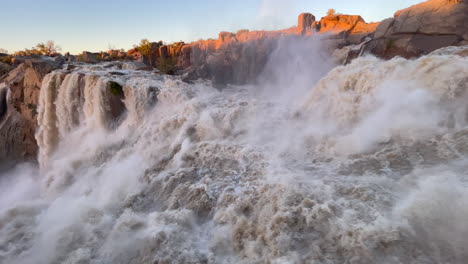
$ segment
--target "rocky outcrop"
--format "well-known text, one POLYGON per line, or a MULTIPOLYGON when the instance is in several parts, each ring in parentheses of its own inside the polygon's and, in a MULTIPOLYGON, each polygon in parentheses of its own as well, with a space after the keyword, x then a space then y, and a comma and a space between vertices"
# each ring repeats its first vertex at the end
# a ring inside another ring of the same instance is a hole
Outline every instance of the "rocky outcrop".
POLYGON ((309 13, 303 13, 299 15, 298 20, 298 24, 297 28, 301 35, 302 34, 306 34, 306 33, 311 31, 313 27, 315 27, 314 22, 315 24, 315 16, 309 13))
POLYGON ((368 37, 372 37, 379 23, 366 23, 362 17, 357 15, 349 15, 338 14, 334 15, 329 15, 323 18, 317 23, 316 28, 317 26, 316 32, 332 34, 329 38, 337 40, 335 46, 339 48, 349 45, 357 44, 361 43, 368 37))
POLYGON ((0 81, 3 79, 1 78, 10 72, 10 71, 14 69, 14 66, 10 65, 6 63, 0 62, 0 81))
POLYGON ((441 48, 449 46, 464 45, 468 44, 468 0, 430 0, 396 12, 393 18, 386 19, 377 27, 373 41, 366 47, 366 51, 370 52, 384 58, 391 58, 395 56, 399 56, 410 58, 420 56, 441 48))
POLYGON ((106 52, 100 52, 102 53, 98 56, 104 61, 121 61, 127 59, 127 54, 125 51, 117 50, 109 50, 106 52))
POLYGON ((67 60, 65 61, 71 63, 76 61, 76 56, 72 55, 68 52, 64 55, 64 59, 67 60))
POLYGON ((81 60, 82 62, 91 63, 97 63, 98 61, 96 55, 94 53, 86 51, 84 51, 81 56, 81 60))
POLYGON ((192 49, 192 45, 190 45, 184 44, 181 48, 180 55, 177 60, 177 66, 182 69, 186 69, 190 67, 192 65, 191 60, 192 49))
POLYGON ((135 48, 131 49, 127 51, 127 56, 133 60, 137 61, 141 61, 143 59, 139 59, 143 57, 142 53, 140 52, 135 48))
POLYGON ((350 33, 359 22, 365 23, 364 19, 360 16, 356 15, 343 15, 337 14, 339 15, 330 15, 322 18, 316 27, 319 32, 327 32, 346 33, 350 33))
POLYGON ((3 147, 0 150, 0 163, 11 161, 34 160, 37 154, 37 146, 35 138, 35 133, 37 125, 37 108, 42 81, 46 74, 62 66, 62 62, 58 62, 51 59, 38 59, 34 60, 29 60, 19 66, 8 74, 0 88, 0 112, 3 112, 0 116, 0 143, 3 147))
POLYGON ((220 34, 218 40, 210 40, 194 42, 191 46, 191 68, 192 76, 197 76, 198 78, 211 79, 216 86, 221 87, 229 83, 234 84, 244 84, 253 82, 262 70, 267 60, 268 56, 273 50, 275 46, 275 40, 280 36, 286 34, 279 32, 255 31, 242 31, 235 34, 224 32, 220 34))
POLYGON ((349 32, 347 38, 347 44, 356 45, 361 43, 367 39, 368 38, 373 38, 375 32, 377 28, 380 23, 366 23, 362 21, 358 21, 356 25, 349 32))
POLYGON ((153 70, 153 67, 150 66, 143 63, 144 62, 137 61, 133 61, 131 62, 124 62, 122 65, 122 69, 125 70, 142 70, 149 71, 153 70))
POLYGON ((41 57, 40 55, 32 54, 30 55, 17 55, 12 57, 11 61, 14 66, 17 66, 23 63, 24 63, 29 60, 36 59, 40 59, 41 57))
MULTIPOLYGON (((132 60, 145 63, 145 64, 150 66, 157 67, 158 58, 160 57, 160 47, 164 45, 163 44, 160 40, 160 42, 151 42, 150 44, 151 46, 148 51, 144 54, 140 51, 138 47, 136 47, 127 51, 126 54, 125 59, 128 60, 132 60)), ((119 54, 122 55, 124 54, 119 54)))
POLYGON ((292 28, 276 31, 255 31, 241 30, 236 33, 226 32, 221 32, 217 39, 202 40, 193 43, 182 52, 184 59, 177 65, 191 66, 183 79, 188 80, 198 78, 211 79, 215 85, 221 87, 228 83, 235 84, 253 83, 262 71, 269 56, 275 49, 280 38, 288 36, 306 36, 312 34, 323 34, 324 45, 329 49, 330 53, 337 48, 343 47, 347 45, 360 43, 367 37, 372 36, 378 23, 368 24, 360 16, 342 15, 333 15, 324 17, 320 21, 316 21, 314 16, 309 13, 303 13, 298 18, 298 25, 292 28), (190 64, 186 57, 190 50, 190 64))

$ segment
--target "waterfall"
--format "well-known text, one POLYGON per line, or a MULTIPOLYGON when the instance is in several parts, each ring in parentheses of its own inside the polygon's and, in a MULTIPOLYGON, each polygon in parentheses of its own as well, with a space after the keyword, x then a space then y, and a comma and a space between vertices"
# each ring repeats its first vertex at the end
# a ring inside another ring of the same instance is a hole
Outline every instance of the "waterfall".
POLYGON ((435 53, 413 60, 396 58, 387 62, 374 57, 362 57, 345 66, 334 67, 320 55, 310 60, 291 58, 293 62, 299 61, 302 75, 293 79, 287 71, 280 74, 283 45, 277 53, 280 59, 271 59, 267 74, 275 74, 277 82, 267 81, 247 86, 231 86, 221 92, 204 80, 189 84, 175 77, 140 71, 123 70, 112 64, 82 65, 73 70, 58 70, 45 76, 40 93, 37 139, 40 148, 39 169, 19 167, 0 183, 0 207, 0 263, 328 263, 464 263, 468 257, 468 226, 465 220, 468 215, 468 191, 466 169, 468 164, 467 93, 468 60, 461 56, 435 53), (287 87, 287 80, 302 82, 299 87, 287 87), (279 94, 268 94, 268 87, 276 85, 273 90, 279 94), (9 185, 18 194, 2 187, 9 185))

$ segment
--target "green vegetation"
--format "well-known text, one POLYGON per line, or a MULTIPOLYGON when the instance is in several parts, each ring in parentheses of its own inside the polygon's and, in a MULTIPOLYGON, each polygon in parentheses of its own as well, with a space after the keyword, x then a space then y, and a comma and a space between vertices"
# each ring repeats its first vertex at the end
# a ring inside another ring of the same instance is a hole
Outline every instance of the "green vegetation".
POLYGON ((173 75, 176 73, 177 67, 177 60, 178 56, 182 53, 182 49, 185 43, 181 41, 179 42, 175 42, 171 44, 167 44, 167 54, 165 49, 162 55, 158 53, 153 54, 151 53, 157 51, 160 47, 165 45, 162 41, 156 42, 151 42, 147 39, 142 39, 138 45, 134 45, 134 48, 144 56, 145 62, 150 65, 157 65, 157 67, 161 73, 173 75), (157 63, 153 61, 155 56, 154 55, 158 56, 157 63))
POLYGON ((114 81, 109 81, 109 82, 108 86, 111 93, 112 94, 118 96, 122 96, 124 95, 123 88, 120 84, 114 81))
POLYGON ((392 48, 393 46, 394 48, 395 40, 391 39, 388 39, 386 42, 385 49, 388 50, 392 48))
POLYGON ((139 45, 136 45, 133 47, 144 55, 146 56, 150 56, 152 48, 152 43, 147 39, 142 39, 139 45))
POLYGON ((176 56, 180 54, 182 48, 185 44, 184 42, 180 41, 181 42, 176 42, 170 45, 171 48, 176 56))
POLYGON ((177 58, 176 57, 172 57, 166 58, 161 57, 159 61, 158 68, 159 71, 165 74, 174 75, 176 71, 177 67, 176 66, 177 62, 177 58))
POLYGON ((41 54, 46 55, 53 55, 58 54, 61 49, 60 47, 56 45, 54 41, 50 40, 45 43, 40 43, 36 45, 36 50, 38 50, 41 54))
POLYGON ((7 56, 3 58, 0 60, 4 63, 11 64, 13 63, 13 57, 11 56, 7 56))
POLYGON ((126 52, 121 50, 119 51, 112 50, 109 54, 110 60, 115 61, 119 60, 120 61, 126 59, 123 57, 119 56, 119 52, 126 52))
POLYGON ((96 59, 98 62, 102 62, 104 60, 104 56, 105 56, 103 52, 99 53, 92 53, 95 55, 96 59))
POLYGON ((59 54, 61 48, 55 44, 55 42, 51 40, 48 41, 44 43, 38 43, 36 46, 31 49, 26 49, 23 51, 19 51, 14 54, 16 56, 27 56, 42 55, 53 56, 59 54))
POLYGON ((83 56, 84 55, 80 54, 76 56, 76 61, 81 62, 85 61, 84 60, 83 56))

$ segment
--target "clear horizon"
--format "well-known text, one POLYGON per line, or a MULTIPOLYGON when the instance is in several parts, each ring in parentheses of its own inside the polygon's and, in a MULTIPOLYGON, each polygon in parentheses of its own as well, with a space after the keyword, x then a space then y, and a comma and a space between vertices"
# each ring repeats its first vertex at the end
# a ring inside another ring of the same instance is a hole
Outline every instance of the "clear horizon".
POLYGON ((142 39, 146 38, 152 41, 162 40, 168 43, 179 41, 191 42, 199 39, 216 38, 220 31, 236 31, 241 29, 258 30, 274 30, 286 28, 296 25, 298 15, 303 12, 312 13, 319 19, 326 14, 327 10, 332 8, 342 14, 360 15, 368 22, 377 22, 392 16, 398 10, 423 1, 417 0, 374 1, 366 0, 345 1, 341 0, 329 0, 325 4, 321 1, 309 0, 239 0, 235 2, 228 1, 224 2, 211 0, 187 1, 180 0, 166 1, 137 0, 132 2, 121 0, 107 1, 109 0, 97 1, 85 0, 78 2, 52 0, 45 2, 31 0, 3 0, 1 4, 4 10, 4 21, 15 21, 8 26, 0 27, 0 48, 4 48, 10 53, 32 47, 41 42, 52 40, 66 52, 76 54, 85 50, 94 52, 107 50, 111 48, 122 49, 130 49, 142 39))

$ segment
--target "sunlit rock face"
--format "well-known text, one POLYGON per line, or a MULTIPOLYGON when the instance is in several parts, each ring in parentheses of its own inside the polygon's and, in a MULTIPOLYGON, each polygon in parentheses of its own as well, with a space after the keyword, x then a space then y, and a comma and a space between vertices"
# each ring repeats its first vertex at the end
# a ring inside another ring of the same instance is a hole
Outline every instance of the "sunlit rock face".
POLYGON ((342 15, 332 15, 323 18, 319 21, 315 21, 315 16, 309 13, 304 13, 299 16, 297 26, 282 30, 274 31, 257 31, 241 30, 236 33, 226 32, 221 32, 218 38, 193 42, 184 54, 188 54, 190 49, 190 64, 185 58, 178 64, 191 65, 190 76, 213 80, 216 86, 223 86, 227 84, 243 84, 255 82, 265 65, 268 57, 276 47, 281 38, 306 38, 312 35, 322 35, 322 40, 331 55, 333 50, 347 45, 360 43, 367 37, 374 33, 377 23, 366 23, 360 16, 342 15))
POLYGON ((192 67, 199 77, 212 80, 217 85, 222 86, 228 83, 239 84, 244 84, 253 82, 262 70, 266 62, 268 54, 270 54, 274 48, 274 41, 285 34, 281 32, 251 31, 239 31, 237 34, 225 32, 220 33, 218 40, 209 40, 196 42, 192 43, 191 60, 192 67))
POLYGON ((465 0, 431 0, 396 12, 394 17, 383 21, 376 30, 374 42, 367 49, 371 52, 385 58, 397 56, 410 57, 414 57, 429 53, 437 49, 448 46, 457 45, 464 45, 468 44, 468 4, 465 0))
POLYGON ((304 34, 311 31, 315 21, 315 16, 309 13, 303 13, 299 15, 298 20, 298 31, 302 34, 304 34))
POLYGON ((355 27, 358 22, 364 22, 364 20, 361 16, 355 15, 330 15, 325 17, 320 20, 319 28, 321 32, 325 32, 330 31, 339 33, 345 31, 349 31, 353 29, 353 27, 355 27))

